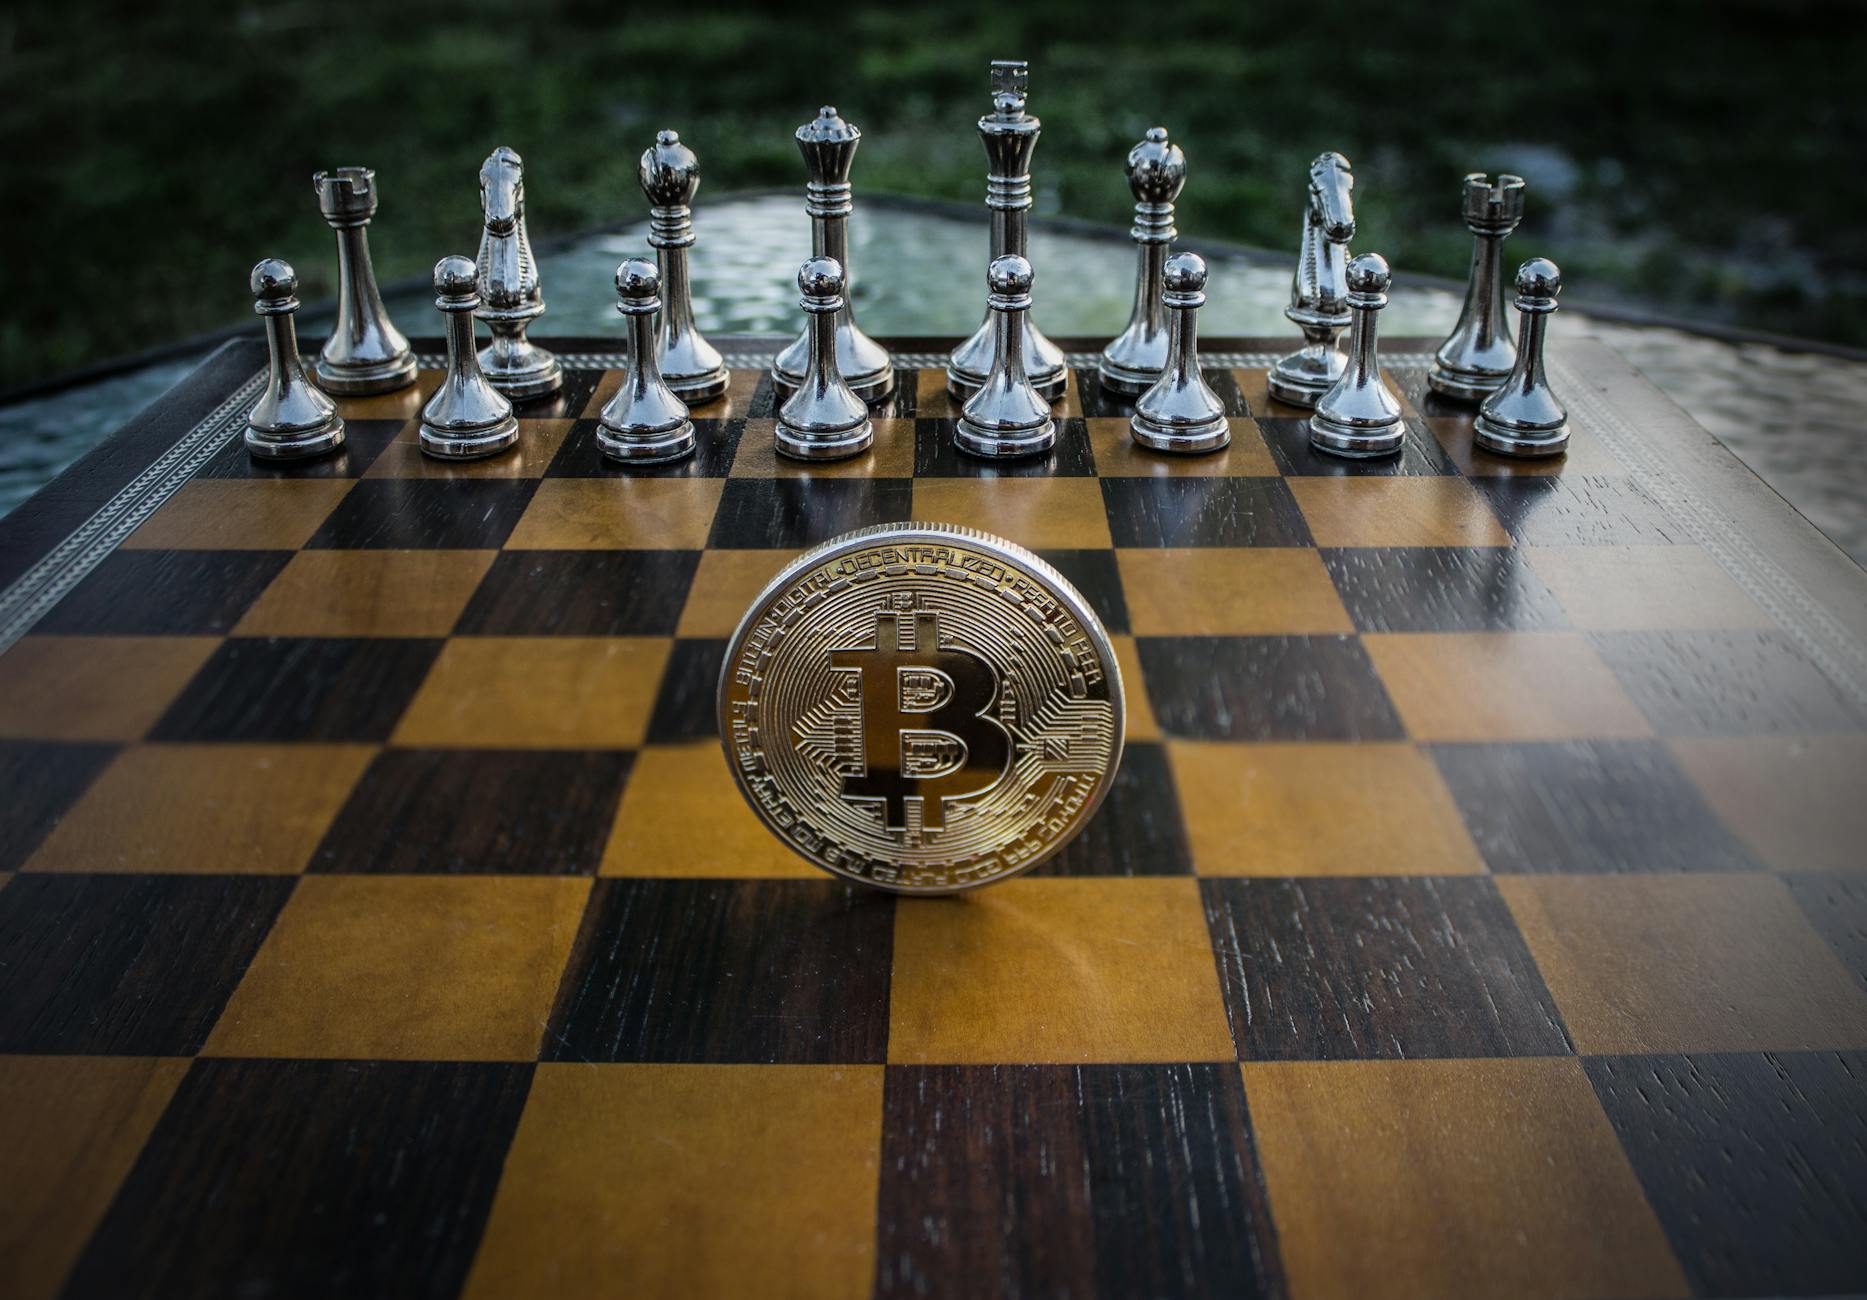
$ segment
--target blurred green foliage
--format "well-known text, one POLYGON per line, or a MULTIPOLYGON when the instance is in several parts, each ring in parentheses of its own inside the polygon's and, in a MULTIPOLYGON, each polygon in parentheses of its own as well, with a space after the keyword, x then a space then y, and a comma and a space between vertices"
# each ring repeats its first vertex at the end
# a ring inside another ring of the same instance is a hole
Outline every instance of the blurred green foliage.
POLYGON ((1867 239, 1861 228, 1867 27, 1854 0, 1665 0, 1528 4, 1513 0, 1357 5, 1328 0, 1218 0, 1167 10, 1096 0, 1027 0, 969 8, 902 3, 854 10, 692 9, 586 0, 357 4, 173 1, 23 8, 0 23, 0 139, 4 146, 10 311, 0 318, 0 383, 8 386, 245 318, 247 269, 261 255, 285 256, 299 268, 307 301, 332 293, 334 261, 308 182, 316 168, 358 161, 377 167, 385 197, 372 242, 385 279, 425 272, 439 254, 476 246, 478 162, 497 142, 525 155, 532 231, 539 238, 642 215, 634 161, 659 127, 676 126, 701 156, 709 193, 802 183, 791 131, 828 100, 865 129, 857 189, 979 200, 985 167, 972 122, 989 105, 984 67, 993 56, 1032 60, 1032 107, 1046 124, 1037 158, 1038 210, 1125 224, 1130 204, 1119 160, 1149 124, 1165 123, 1192 160, 1178 224, 1191 246, 1202 236, 1279 248, 1293 245, 1307 159, 1335 147, 1356 163, 1358 241, 1407 269, 1463 276, 1469 238, 1456 216, 1458 179, 1467 170, 1518 170, 1530 178, 1529 215, 1511 249, 1559 259, 1574 295, 1836 341, 1867 344, 1867 239))

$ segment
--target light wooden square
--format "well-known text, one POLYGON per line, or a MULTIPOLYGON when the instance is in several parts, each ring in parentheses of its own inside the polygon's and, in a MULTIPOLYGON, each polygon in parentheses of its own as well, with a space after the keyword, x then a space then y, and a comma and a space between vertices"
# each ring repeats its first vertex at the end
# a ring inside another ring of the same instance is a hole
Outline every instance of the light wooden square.
POLYGON ((915 518, 977 528, 1031 549, 1091 549, 1112 547, 1103 498, 1095 478, 1063 477, 985 479, 953 478, 921 478, 914 481, 912 506, 915 518))
POLYGON ((693 478, 616 477, 588 479, 552 478, 543 480, 507 541, 508 549, 701 549, 705 546, 725 480, 693 478))
POLYGON ((474 637, 448 640, 400 722, 392 741, 401 746, 593 749, 635 749, 642 744, 672 643, 670 638, 474 637))
POLYGON ((298 549, 312 537, 355 481, 336 479, 195 480, 186 483, 123 543, 124 548, 201 549, 298 549))
POLYGON ((1695 545, 1525 547, 1521 554, 1555 595, 1576 627, 1593 630, 1669 630, 1769 628, 1775 624, 1710 555, 1695 545))
POLYGON ((235 627, 235 636, 350 637, 446 637, 498 553, 490 550, 368 550, 314 550, 297 552, 235 627))
POLYGON ((599 871, 605 875, 694 878, 786 877, 821 880, 822 873, 799 856, 757 818, 734 783, 721 747, 712 740, 691 745, 646 747, 636 755, 599 871))
POLYGON ((1510 546, 1511 539, 1488 504, 1470 484, 1456 476, 1371 476, 1363 477, 1294 477, 1286 479, 1319 546, 1447 547, 1510 546))
POLYGON ((1352 633, 1355 629, 1316 550, 1301 548, 1190 548, 1186 549, 1121 549, 1117 557, 1132 629, 1137 636, 1223 636, 1352 633))
POLYGON ((1410 736, 1415 740, 1446 741, 1637 739, 1653 734, 1645 718, 1580 633, 1518 633, 1367 634, 1362 642, 1410 736))
POLYGON ((151 728, 221 642, 213 637, 85 637, 27 636, 0 656, 0 735, 9 738, 130 741, 139 739, 151 728))
POLYGON ((1670 741, 1672 753, 1717 815, 1768 867, 1785 871, 1867 872, 1867 798, 1863 798, 1863 781, 1867 776, 1867 735, 1794 737, 1693 738, 1670 741))

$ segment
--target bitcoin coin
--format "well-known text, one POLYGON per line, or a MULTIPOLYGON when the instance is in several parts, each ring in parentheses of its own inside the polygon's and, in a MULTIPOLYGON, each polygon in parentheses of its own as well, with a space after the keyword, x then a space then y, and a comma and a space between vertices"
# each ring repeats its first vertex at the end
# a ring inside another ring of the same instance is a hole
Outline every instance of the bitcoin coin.
POLYGON ((755 599, 728 645, 719 688, 720 732, 735 781, 761 819, 794 850, 828 871, 901 893, 941 893, 982 885, 1022 872, 1064 846, 1092 816, 1114 778, 1123 748, 1124 706, 1120 675, 1108 637, 1087 602, 1056 570, 1025 549, 973 529, 911 523, 864 528, 823 544, 790 563, 755 599))

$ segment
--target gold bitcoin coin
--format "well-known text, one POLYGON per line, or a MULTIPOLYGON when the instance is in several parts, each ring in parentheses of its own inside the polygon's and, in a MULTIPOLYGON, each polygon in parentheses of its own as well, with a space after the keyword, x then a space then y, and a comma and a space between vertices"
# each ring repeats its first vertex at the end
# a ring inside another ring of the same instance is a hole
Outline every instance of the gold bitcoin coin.
POLYGON ((941 893, 977 886, 1023 872, 1060 848, 1091 818, 1113 779, 1123 748, 1124 706, 1120 675, 1108 637, 1087 602, 1054 568, 1021 547, 970 528, 913 523, 863 528, 821 545, 792 562, 757 596, 728 645, 719 688, 720 731, 735 780, 759 817, 792 848, 825 870, 898 892, 941 893))

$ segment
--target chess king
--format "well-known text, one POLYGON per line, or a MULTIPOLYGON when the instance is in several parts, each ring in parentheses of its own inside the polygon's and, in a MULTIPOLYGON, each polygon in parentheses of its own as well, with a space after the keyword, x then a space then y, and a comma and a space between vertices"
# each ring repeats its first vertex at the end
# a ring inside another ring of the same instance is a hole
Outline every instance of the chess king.
POLYGON ((736 781, 758 816, 793 849, 828 871, 900 893, 944 893, 986 884, 1027 870, 1065 845, 1093 815, 1114 777, 1122 752, 1124 713, 1121 678, 1108 637, 1084 599, 1051 567, 1026 550, 973 529, 904 523, 862 529, 826 543, 793 562, 756 598, 727 648, 719 690, 720 731, 736 781))

